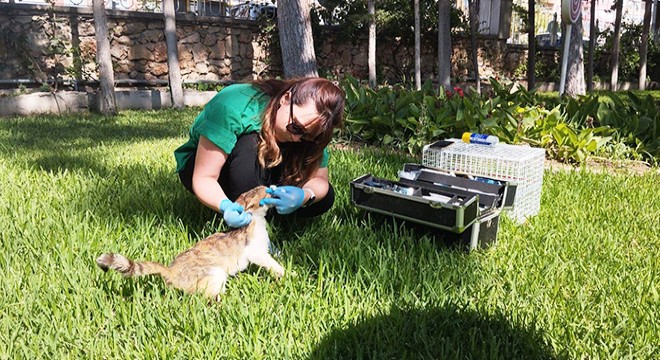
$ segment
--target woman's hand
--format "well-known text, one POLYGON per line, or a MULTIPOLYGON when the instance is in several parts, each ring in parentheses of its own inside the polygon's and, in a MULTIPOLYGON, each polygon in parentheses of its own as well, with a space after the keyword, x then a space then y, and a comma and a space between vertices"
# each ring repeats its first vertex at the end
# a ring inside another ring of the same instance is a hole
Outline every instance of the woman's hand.
POLYGON ((274 206, 279 214, 289 214, 295 211, 302 206, 305 195, 304 190, 298 187, 292 186, 279 186, 281 187, 269 188, 265 191, 272 196, 269 198, 265 198, 260 201, 260 205, 270 205, 274 206))
POLYGON ((248 212, 245 212, 243 206, 231 201, 228 199, 223 199, 219 207, 220 210, 223 214, 223 218, 229 227, 238 228, 248 225, 251 222, 252 214, 248 212))

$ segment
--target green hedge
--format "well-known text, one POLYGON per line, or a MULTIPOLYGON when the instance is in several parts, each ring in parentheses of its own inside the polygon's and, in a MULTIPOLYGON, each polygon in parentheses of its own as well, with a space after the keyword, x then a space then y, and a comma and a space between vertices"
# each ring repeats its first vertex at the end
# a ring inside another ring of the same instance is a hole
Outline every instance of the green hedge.
POLYGON ((419 91, 398 87, 382 87, 374 90, 362 85, 358 80, 349 76, 344 79, 342 84, 347 94, 346 128, 341 134, 348 139, 375 145, 382 145, 415 153, 424 145, 440 138, 458 138, 464 132, 476 132, 496 135, 504 142, 514 144, 526 143, 545 148, 550 158, 565 162, 582 163, 590 156, 597 155, 611 158, 643 160, 654 164, 658 163, 660 152, 659 134, 660 124, 660 109, 651 93, 647 92, 641 96, 629 91, 625 93, 599 92, 576 98, 539 96, 536 92, 523 89, 513 90, 513 84, 504 85, 494 79, 490 80, 489 90, 481 95, 457 87, 451 90, 435 89, 429 81, 419 91))

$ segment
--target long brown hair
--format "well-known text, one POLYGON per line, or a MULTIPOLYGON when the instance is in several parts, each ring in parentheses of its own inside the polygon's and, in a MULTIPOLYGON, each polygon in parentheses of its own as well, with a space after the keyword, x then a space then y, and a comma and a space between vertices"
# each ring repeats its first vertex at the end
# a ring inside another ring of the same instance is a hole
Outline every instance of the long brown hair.
POLYGON ((259 160, 262 167, 271 168, 282 164, 282 183, 300 186, 308 181, 320 166, 324 148, 330 143, 334 128, 343 126, 345 94, 337 85, 327 79, 314 77, 285 80, 272 79, 252 82, 255 86, 271 98, 263 114, 258 153, 259 160), (277 112, 280 106, 280 98, 291 90, 291 100, 296 105, 302 105, 311 100, 314 101, 319 117, 312 122, 309 127, 309 139, 298 142, 278 144, 275 138, 274 129, 277 112))

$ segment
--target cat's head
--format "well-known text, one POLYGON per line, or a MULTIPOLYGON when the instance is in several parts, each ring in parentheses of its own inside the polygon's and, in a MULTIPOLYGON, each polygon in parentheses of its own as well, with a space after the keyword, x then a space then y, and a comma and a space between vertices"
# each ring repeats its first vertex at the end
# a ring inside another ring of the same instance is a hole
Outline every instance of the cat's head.
POLYGON ((259 203, 263 198, 271 197, 266 192, 267 186, 258 186, 241 194, 237 199, 236 202, 243 206, 245 211, 260 215, 265 216, 269 207, 265 205, 261 207, 259 203))

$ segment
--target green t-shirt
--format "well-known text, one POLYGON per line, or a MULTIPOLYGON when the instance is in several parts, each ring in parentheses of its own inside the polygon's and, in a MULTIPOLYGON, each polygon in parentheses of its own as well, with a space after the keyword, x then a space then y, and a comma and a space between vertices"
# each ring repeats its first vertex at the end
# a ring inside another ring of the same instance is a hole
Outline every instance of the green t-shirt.
MULTIPOLYGON (((270 98, 250 84, 235 84, 226 87, 213 97, 196 118, 189 131, 189 140, 173 152, 177 163, 176 172, 182 170, 192 154, 196 152, 200 136, 204 136, 226 153, 230 155, 235 145, 238 137, 244 134, 261 131, 262 122, 262 114, 265 110, 270 98)), ((326 147, 321 163, 321 167, 327 167, 329 155, 326 147)))

